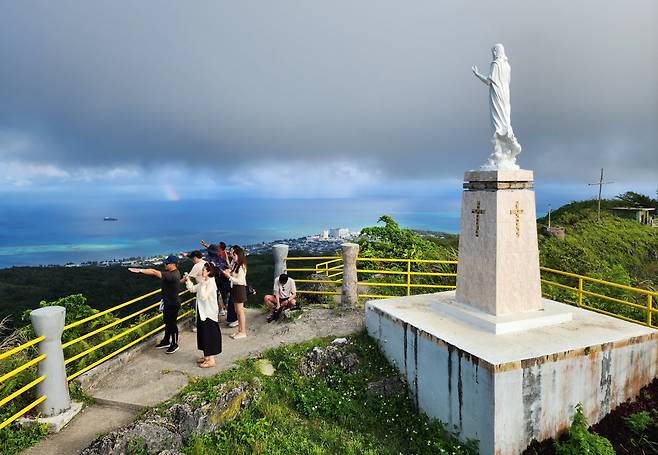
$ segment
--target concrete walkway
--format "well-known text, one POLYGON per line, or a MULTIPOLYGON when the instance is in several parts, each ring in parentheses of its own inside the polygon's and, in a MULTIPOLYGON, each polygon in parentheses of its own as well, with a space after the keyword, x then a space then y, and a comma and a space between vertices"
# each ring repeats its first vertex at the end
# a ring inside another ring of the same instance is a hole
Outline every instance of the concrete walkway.
POLYGON ((77 454, 86 447, 100 434, 106 433, 131 422, 142 407, 154 405, 172 397, 194 377, 211 376, 229 368, 238 360, 257 355, 267 349, 282 344, 296 343, 316 337, 349 335, 360 330, 363 325, 363 311, 351 311, 339 313, 333 310, 315 308, 305 311, 300 319, 293 321, 283 321, 267 324, 261 310, 247 309, 248 338, 233 341, 228 335, 234 331, 222 324, 223 352, 216 357, 217 366, 212 369, 201 369, 195 363, 200 354, 196 347, 196 335, 187 328, 182 331, 180 337, 180 351, 170 355, 161 350, 149 347, 138 352, 117 369, 93 381, 84 388, 97 401, 87 408, 59 433, 51 435, 22 454, 29 455, 66 455, 77 454))

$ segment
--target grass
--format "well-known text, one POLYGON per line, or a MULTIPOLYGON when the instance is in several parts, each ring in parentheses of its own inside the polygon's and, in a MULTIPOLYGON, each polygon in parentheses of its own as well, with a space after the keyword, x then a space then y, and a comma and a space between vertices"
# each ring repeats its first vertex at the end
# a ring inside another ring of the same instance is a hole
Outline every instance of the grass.
POLYGON ((159 410, 166 415, 166 409, 191 391, 197 393, 202 401, 215 399, 216 385, 235 380, 254 382, 254 377, 259 377, 261 388, 260 394, 238 419, 227 424, 214 433, 192 436, 183 448, 183 452, 190 455, 267 453, 272 454, 399 454, 404 453, 425 454, 464 454, 477 453, 477 443, 462 444, 439 423, 418 412, 412 400, 405 394, 394 396, 375 395, 367 390, 368 382, 385 377, 397 377, 397 372, 384 358, 373 340, 363 333, 349 339, 348 349, 358 355, 361 364, 355 373, 349 374, 333 365, 324 379, 301 376, 298 372, 299 361, 315 346, 326 346, 330 339, 318 339, 291 346, 281 347, 267 351, 264 355, 276 367, 276 373, 270 377, 259 375, 254 365, 257 359, 243 360, 238 367, 211 378, 199 380, 189 385, 173 400, 160 406, 159 410))

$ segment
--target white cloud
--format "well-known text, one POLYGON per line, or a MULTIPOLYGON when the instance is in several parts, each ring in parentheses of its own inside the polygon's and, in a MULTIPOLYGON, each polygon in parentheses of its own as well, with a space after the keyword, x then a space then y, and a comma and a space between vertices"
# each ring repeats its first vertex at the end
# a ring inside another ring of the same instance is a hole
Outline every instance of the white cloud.
POLYGON ((230 183, 236 186, 241 187, 255 195, 271 198, 346 198, 358 196, 363 192, 372 190, 381 180, 381 172, 366 165, 346 161, 310 163, 288 161, 284 163, 269 164, 255 168, 248 168, 233 174, 229 179, 230 183))

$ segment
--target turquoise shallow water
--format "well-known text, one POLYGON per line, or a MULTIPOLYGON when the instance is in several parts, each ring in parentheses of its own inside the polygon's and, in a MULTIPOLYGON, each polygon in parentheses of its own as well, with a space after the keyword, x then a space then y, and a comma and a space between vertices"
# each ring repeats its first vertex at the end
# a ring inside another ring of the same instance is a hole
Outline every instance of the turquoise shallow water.
POLYGON ((5 202, 0 207, 3 215, 0 219, 0 268, 13 266, 58 264, 159 254, 196 248, 201 239, 211 242, 224 241, 230 244, 250 244, 317 234, 323 229, 334 227, 347 227, 354 232, 365 226, 374 225, 381 214, 392 215, 402 226, 418 229, 457 232, 459 223, 459 206, 453 201, 395 198, 367 198, 363 199, 294 199, 268 200, 256 199, 225 201, 153 201, 149 202, 101 201, 84 204, 64 201, 24 204, 5 202), (119 221, 102 221, 105 216, 117 217, 119 221))

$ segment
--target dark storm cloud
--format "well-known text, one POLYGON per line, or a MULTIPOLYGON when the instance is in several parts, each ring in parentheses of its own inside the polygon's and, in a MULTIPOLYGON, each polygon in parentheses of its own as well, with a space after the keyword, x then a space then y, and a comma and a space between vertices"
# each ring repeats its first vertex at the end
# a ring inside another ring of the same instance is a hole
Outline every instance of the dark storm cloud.
POLYGON ((20 138, 28 145, 0 148, 0 161, 16 160, 61 168, 143 166, 184 163, 191 168, 224 164, 247 168, 263 167, 278 157, 292 160, 300 166, 332 161, 366 163, 387 175, 405 178, 416 176, 453 177, 482 163, 490 150, 487 90, 469 71, 473 63, 488 71, 491 44, 504 42, 512 67, 512 121, 524 150, 519 161, 545 179, 584 179, 604 165, 628 180, 654 181, 658 171, 658 4, 655 0, 611 1, 385 2, 379 1, 277 2, 38 2, 17 0, 0 5, 0 138, 20 138))

